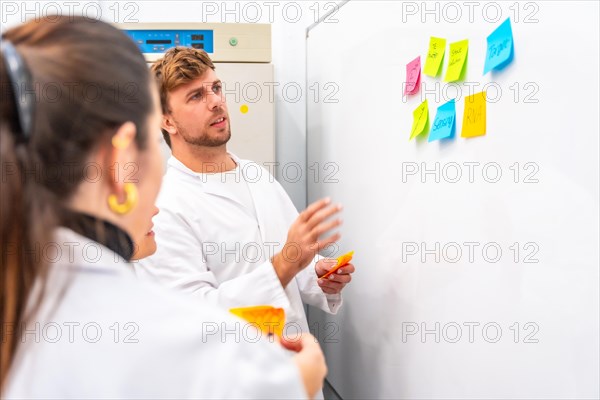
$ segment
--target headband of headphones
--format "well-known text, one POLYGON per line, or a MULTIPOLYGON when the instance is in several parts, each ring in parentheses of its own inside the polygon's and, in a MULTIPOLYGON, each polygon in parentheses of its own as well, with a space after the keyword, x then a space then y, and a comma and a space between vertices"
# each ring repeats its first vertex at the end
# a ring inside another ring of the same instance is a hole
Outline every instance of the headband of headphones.
POLYGON ((9 79, 13 90, 15 104, 22 136, 25 140, 29 139, 32 131, 34 114, 35 94, 30 86, 31 84, 31 76, 26 64, 12 43, 6 40, 2 40, 1 44, 1 48, 9 79))

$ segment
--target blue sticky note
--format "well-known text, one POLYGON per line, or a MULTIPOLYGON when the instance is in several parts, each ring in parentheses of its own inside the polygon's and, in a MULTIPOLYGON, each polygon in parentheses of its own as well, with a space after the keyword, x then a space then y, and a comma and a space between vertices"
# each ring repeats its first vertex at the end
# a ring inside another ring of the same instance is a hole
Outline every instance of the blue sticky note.
POLYGON ((456 114, 455 107, 455 100, 453 99, 448 102, 438 107, 435 119, 429 135, 428 142, 441 139, 453 138, 455 134, 455 119, 456 114))
POLYGON ((511 27, 510 18, 507 18, 497 29, 488 36, 487 41, 487 51, 484 69, 484 75, 491 70, 501 70, 513 60, 514 52, 513 36, 511 27))

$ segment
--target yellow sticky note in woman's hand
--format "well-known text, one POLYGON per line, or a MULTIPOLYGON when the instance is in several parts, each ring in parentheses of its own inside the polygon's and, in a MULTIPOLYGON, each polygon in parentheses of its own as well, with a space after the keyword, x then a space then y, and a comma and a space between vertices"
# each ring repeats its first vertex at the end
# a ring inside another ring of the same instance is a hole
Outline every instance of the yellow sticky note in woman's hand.
POLYGON ((265 305, 246 307, 237 308, 233 308, 228 311, 254 325, 263 332, 267 334, 274 334, 280 337, 282 336, 285 323, 285 313, 284 309, 265 305))

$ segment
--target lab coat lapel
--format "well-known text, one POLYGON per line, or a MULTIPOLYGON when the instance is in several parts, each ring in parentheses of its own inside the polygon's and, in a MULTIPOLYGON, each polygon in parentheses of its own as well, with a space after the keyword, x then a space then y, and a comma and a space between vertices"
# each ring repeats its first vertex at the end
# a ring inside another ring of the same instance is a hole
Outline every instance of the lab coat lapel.
POLYGON ((250 180, 244 175, 245 167, 248 163, 248 161, 238 159, 236 155, 232 155, 233 158, 240 166, 241 173, 248 184, 247 185, 254 205, 261 238, 264 243, 268 241, 267 233, 269 230, 265 218, 268 214, 264 208, 267 203, 265 200, 265 190, 269 190, 267 186, 266 188, 262 177, 256 181, 254 180, 250 180))
POLYGON ((276 252, 280 251, 286 240, 289 227, 295 216, 287 214, 285 205, 288 200, 277 190, 278 185, 274 180, 275 178, 267 171, 252 161, 240 160, 233 158, 240 163, 242 173, 255 170, 254 166, 251 168, 244 168, 252 163, 261 169, 261 174, 259 178, 252 176, 245 176, 254 204, 260 230, 261 237, 264 243, 276 244, 275 248, 276 252))
MULTIPOLYGON (((273 211, 269 209, 274 207, 271 203, 274 199, 269 179, 269 175, 265 170, 261 168, 261 175, 258 180, 253 177, 249 178, 245 176, 246 166, 252 161, 241 160, 233 154, 228 153, 240 167, 241 179, 245 179, 254 205, 261 238, 263 242, 279 243, 277 247, 278 252, 283 243, 280 232, 281 230, 276 218, 272 217, 273 211)), ((203 179, 202 175, 191 170, 173 156, 171 156, 168 161, 169 167, 175 168, 179 173, 186 174, 193 177, 197 180, 198 186, 202 192, 211 195, 218 196, 239 204, 237 200, 231 197, 222 184, 209 182, 203 179)), ((277 202, 281 199, 275 197, 277 202)))

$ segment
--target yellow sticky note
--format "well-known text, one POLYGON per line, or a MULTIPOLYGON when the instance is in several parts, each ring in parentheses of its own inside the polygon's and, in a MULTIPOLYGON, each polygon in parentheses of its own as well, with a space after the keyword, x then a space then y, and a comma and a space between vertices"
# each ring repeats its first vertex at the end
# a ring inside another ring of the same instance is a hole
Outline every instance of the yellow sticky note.
POLYGON ((428 104, 426 100, 418 106, 413 112, 413 123, 409 140, 411 140, 424 132, 428 121, 428 104))
POLYGON ((265 305, 246 307, 234 308, 228 310, 233 314, 256 326, 260 330, 267 334, 274 334, 280 337, 282 336, 285 323, 285 313, 284 309, 265 305))
POLYGON ((465 98, 463 121, 461 136, 467 138, 485 135, 486 133, 486 92, 479 92, 465 98))
POLYGON ((468 51, 468 40, 464 40, 450 44, 450 52, 448 68, 446 72, 445 81, 450 82, 458 81, 463 79, 463 72, 466 68, 467 59, 468 51))
POLYGON ((441 72, 441 67, 445 52, 446 39, 434 37, 431 37, 430 40, 428 53, 425 64, 424 71, 425 74, 430 76, 435 77, 441 72))

